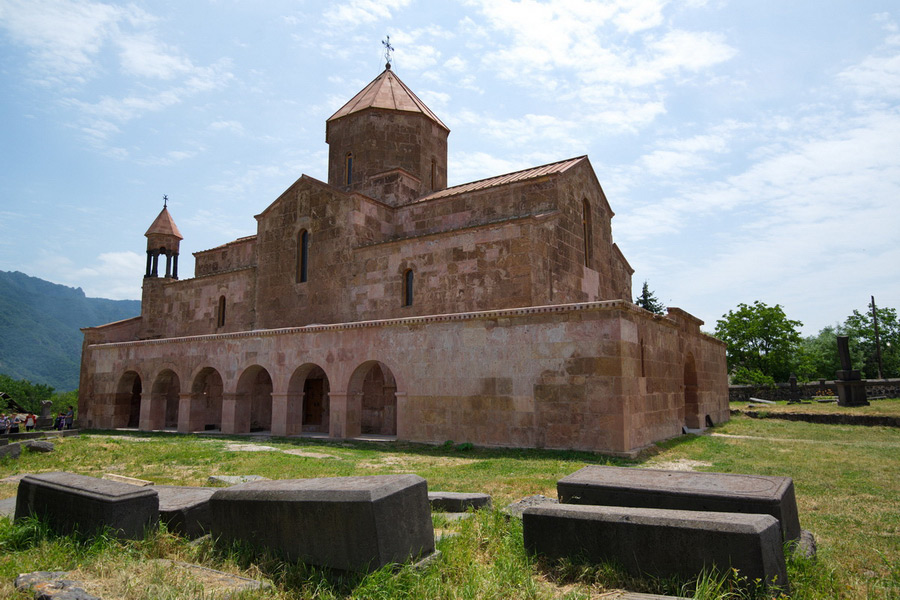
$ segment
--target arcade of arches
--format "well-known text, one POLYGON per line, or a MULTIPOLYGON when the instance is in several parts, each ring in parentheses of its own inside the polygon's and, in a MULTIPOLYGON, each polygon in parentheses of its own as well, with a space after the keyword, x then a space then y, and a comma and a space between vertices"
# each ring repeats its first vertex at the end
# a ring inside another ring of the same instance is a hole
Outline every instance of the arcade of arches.
MULTIPOLYGON (((331 388, 328 376, 323 368, 312 363, 296 368, 284 393, 278 393, 268 370, 261 365, 252 365, 242 371, 233 390, 226 389, 221 374, 213 367, 204 367, 185 383, 173 369, 165 369, 155 375, 147 375, 146 383, 137 370, 129 369, 120 376, 115 397, 111 427, 136 428, 143 430, 176 430, 181 432, 220 431, 228 433, 269 432, 278 435, 297 435, 303 433, 331 434, 330 405, 331 388)), ((360 433, 394 436, 397 432, 397 384, 390 367, 378 361, 369 361, 357 367, 350 379, 346 396, 349 408, 361 414, 360 433)))

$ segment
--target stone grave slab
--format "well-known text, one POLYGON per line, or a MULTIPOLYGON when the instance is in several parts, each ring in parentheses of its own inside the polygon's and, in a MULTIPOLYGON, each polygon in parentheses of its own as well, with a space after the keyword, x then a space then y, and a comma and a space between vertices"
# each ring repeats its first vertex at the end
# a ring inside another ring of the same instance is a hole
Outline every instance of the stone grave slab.
POLYGON ((21 454, 21 444, 17 442, 13 443, 10 443, 0 446, 0 459, 5 458, 10 458, 17 459, 21 454))
POLYGON ((285 558, 342 571, 373 571, 387 564, 402 562, 432 553, 434 549, 434 535, 425 479, 414 475, 375 476, 259 481, 217 490, 210 499, 212 536, 226 542, 239 540, 276 551, 285 558))
POLYGON ((0 500, 0 518, 8 517, 10 518, 14 517, 16 503, 16 499, 17 498, 13 497, 0 500))
POLYGON ((510 517, 521 519, 524 512, 527 508, 546 505, 557 505, 558 499, 550 498, 539 494, 525 497, 518 501, 510 504, 505 507, 504 512, 510 517))
POLYGON ((723 512, 768 514, 779 520, 785 541, 799 539, 801 530, 792 478, 784 477, 698 472, 671 471, 620 467, 588 466, 557 481, 557 491, 561 503, 723 512))
POLYGON ((432 510, 436 510, 453 513, 459 513, 466 512, 470 507, 474 510, 491 507, 491 499, 490 495, 481 493, 447 492, 439 491, 437 492, 429 492, 428 497, 432 510))
POLYGON ((179 486, 153 486, 159 497, 159 509, 160 521, 166 524, 168 530, 191 538, 203 536, 210 531, 210 516, 209 499, 219 488, 179 486))
POLYGON ((253 481, 258 481, 267 480, 269 479, 258 475, 241 475, 237 476, 219 475, 213 475, 208 477, 208 483, 215 484, 230 485, 228 486, 241 484, 253 481))
POLYGON ((594 563, 615 563, 633 575, 641 576, 694 578, 705 569, 717 568, 720 573, 735 568, 750 581, 758 578, 772 588, 787 589, 787 574, 780 529, 777 519, 769 515, 564 504, 530 507, 523 512, 523 531, 525 548, 530 552, 554 559, 566 558, 594 563))
POLYGON ((26 476, 19 482, 15 516, 16 521, 34 515, 46 518, 54 529, 65 534, 77 530, 85 535, 99 531, 105 526, 112 528, 121 538, 142 539, 146 527, 155 525, 158 520, 159 506, 157 492, 151 488, 142 488, 122 483, 65 472, 53 472, 26 476))

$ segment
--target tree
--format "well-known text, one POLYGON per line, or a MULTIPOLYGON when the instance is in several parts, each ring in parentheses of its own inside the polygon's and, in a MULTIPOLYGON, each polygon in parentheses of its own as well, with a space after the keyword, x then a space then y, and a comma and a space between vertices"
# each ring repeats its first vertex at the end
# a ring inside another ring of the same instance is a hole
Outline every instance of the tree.
MULTIPOLYGON (((863 371, 865 378, 878 378, 878 365, 871 303, 867 310, 864 314, 855 309, 852 315, 848 316, 841 328, 841 335, 848 335, 852 362, 854 368, 863 371)), ((882 359, 882 376, 886 378, 900 376, 900 325, 895 308, 876 308, 882 359)))
POLYGON ((799 379, 804 380, 827 379, 833 379, 837 370, 841 368, 838 354, 836 337, 841 330, 841 326, 825 326, 817 335, 805 337, 801 342, 799 357, 799 362, 796 373, 799 379))
POLYGON ((643 284, 641 295, 635 299, 635 304, 651 312, 658 314, 665 314, 666 310, 664 305, 658 300, 653 292, 649 290, 647 281, 645 280, 643 284))
POLYGON ((4 374, 0 374, 0 391, 7 393, 14 402, 24 409, 37 413, 40 411, 41 401, 49 399, 53 396, 54 388, 45 384, 35 384, 25 379, 20 380, 16 380, 4 374))
POLYGON ((799 321, 788 319, 780 305, 771 306, 756 300, 752 306, 742 303, 738 305, 737 310, 729 312, 716 322, 715 335, 727 344, 726 354, 729 371, 734 371, 740 367, 751 373, 755 371, 776 381, 787 381, 797 361, 797 355, 801 340, 798 329, 803 324, 799 321))

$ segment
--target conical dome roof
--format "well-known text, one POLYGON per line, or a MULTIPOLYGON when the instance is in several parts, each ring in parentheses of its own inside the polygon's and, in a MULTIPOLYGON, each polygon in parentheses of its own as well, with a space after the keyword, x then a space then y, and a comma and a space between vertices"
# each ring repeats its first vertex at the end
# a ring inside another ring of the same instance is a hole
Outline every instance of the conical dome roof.
POLYGON ((166 235, 173 236, 180 240, 184 239, 166 207, 164 207, 145 234, 146 238, 152 235, 166 235))
POLYGON ((389 65, 384 71, 327 120, 329 122, 359 111, 371 108, 421 113, 449 132, 449 128, 395 75, 389 65))

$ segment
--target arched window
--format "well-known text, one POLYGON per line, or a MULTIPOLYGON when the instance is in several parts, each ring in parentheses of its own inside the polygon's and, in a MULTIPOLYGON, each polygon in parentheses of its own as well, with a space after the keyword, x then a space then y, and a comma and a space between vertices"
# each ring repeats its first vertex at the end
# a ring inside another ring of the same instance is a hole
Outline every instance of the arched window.
POLYGON ((217 327, 224 327, 225 323, 226 305, 226 300, 224 295, 220 297, 218 302, 217 317, 217 327))
POLYGON ((592 238, 591 207, 587 199, 583 199, 583 213, 582 217, 584 246, 584 265, 590 267, 592 256, 592 251, 593 247, 592 238))
POLYGON ((403 306, 412 306, 413 302, 413 279, 414 277, 412 269, 407 269, 404 274, 404 285, 403 306))
POLYGON ((303 283, 307 281, 308 275, 309 234, 307 230, 302 230, 298 233, 297 242, 297 266, 296 279, 297 283, 303 283))
POLYGON ((352 152, 347 152, 345 159, 345 185, 352 185, 352 177, 353 157, 352 152))

